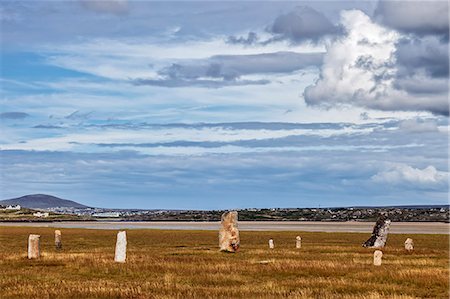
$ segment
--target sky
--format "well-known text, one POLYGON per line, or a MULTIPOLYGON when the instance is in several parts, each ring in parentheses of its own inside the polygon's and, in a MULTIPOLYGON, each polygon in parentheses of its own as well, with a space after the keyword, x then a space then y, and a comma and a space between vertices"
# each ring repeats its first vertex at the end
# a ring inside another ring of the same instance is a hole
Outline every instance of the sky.
POLYGON ((447 1, 297 1, 293 2, 191 1, 170 2, 112 0, 48 1, 2 1, 0 5, 1 34, 0 157, 0 199, 7 199, 35 193, 49 194, 96 207, 157 209, 227 209, 277 207, 323 207, 448 204, 449 187, 448 142, 449 13, 447 1))

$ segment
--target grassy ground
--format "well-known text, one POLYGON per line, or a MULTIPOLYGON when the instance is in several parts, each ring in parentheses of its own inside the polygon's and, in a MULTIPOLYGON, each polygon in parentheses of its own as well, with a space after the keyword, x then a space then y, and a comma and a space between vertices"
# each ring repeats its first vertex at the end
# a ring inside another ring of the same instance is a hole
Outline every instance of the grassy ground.
POLYGON ((217 232, 200 231, 128 230, 128 258, 126 264, 113 263, 116 231, 100 230, 62 229, 63 249, 58 252, 54 249, 54 229, 48 228, 0 227, 0 298, 278 298, 282 297, 297 298, 449 298, 449 237, 445 235, 390 235, 384 253, 383 264, 380 268, 372 265, 373 250, 362 248, 360 244, 367 239, 368 234, 346 233, 245 232, 241 232, 241 251, 235 255, 217 252, 217 232), (30 233, 41 234, 41 258, 37 260, 27 260, 27 238, 30 233), (416 249, 412 255, 404 252, 403 243, 407 236, 414 239, 416 249), (298 233, 303 239, 303 247, 299 250, 295 249, 295 237, 298 233), (275 240, 275 250, 269 250, 267 242, 270 237, 275 240))
POLYGON ((36 210, 24 208, 19 209, 21 210, 0 210, 0 221, 29 221, 29 220, 38 222, 41 221, 58 221, 62 220, 69 221, 84 220, 88 220, 88 217, 82 217, 77 215, 59 214, 50 212, 48 217, 42 218, 37 217, 32 214, 39 211, 36 210))

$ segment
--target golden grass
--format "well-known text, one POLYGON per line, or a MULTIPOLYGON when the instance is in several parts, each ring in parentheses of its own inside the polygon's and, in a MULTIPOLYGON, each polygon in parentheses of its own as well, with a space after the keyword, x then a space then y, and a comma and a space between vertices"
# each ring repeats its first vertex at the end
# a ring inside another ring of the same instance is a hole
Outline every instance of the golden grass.
POLYGON ((128 247, 126 264, 113 263, 116 231, 106 230, 62 229, 63 250, 57 252, 54 247, 54 228, 0 227, 0 298, 368 298, 449 298, 449 235, 389 235, 388 245, 384 250, 383 264, 380 268, 372 265, 373 250, 362 248, 360 244, 367 238, 368 234, 347 233, 241 232, 241 251, 235 255, 218 252, 218 232, 204 231, 127 230, 128 247), (27 238, 30 233, 41 234, 41 258, 37 260, 27 260, 27 238), (403 243, 407 236, 414 239, 416 250, 412 253, 405 253, 403 243), (295 249, 295 238, 298 233, 302 236, 302 250, 295 249), (269 250, 267 242, 272 237, 275 242, 275 250, 269 250))

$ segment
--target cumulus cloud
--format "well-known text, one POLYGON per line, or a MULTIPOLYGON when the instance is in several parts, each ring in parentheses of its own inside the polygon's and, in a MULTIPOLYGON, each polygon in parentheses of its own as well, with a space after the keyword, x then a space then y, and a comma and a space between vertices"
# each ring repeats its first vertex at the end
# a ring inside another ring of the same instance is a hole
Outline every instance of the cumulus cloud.
POLYGON ((124 14, 128 12, 128 1, 126 0, 79 0, 82 6, 87 9, 95 12, 102 13, 108 13, 118 15, 124 14))
POLYGON ((399 164, 395 165, 388 169, 380 172, 373 176, 372 175, 372 180, 377 182, 384 183, 393 184, 393 185, 406 183, 413 184, 424 185, 424 186, 441 184, 447 182, 449 174, 449 172, 439 171, 433 166, 429 166, 423 169, 415 168, 405 164, 399 164))
POLYGON ((446 1, 392 1, 380 0, 374 14, 376 20, 382 24, 401 31, 409 33, 414 33, 419 35, 430 34, 443 34, 448 36, 449 31, 448 2, 446 1))
POLYGON ((301 6, 290 12, 277 17, 272 25, 268 29, 269 32, 275 34, 277 39, 288 39, 294 42, 301 42, 307 40, 315 41, 316 42, 325 36, 339 34, 341 31, 339 27, 332 24, 325 15, 307 6, 301 6))
POLYGON ((320 77, 315 84, 306 88, 304 94, 306 103, 310 105, 319 105, 327 108, 337 105, 352 105, 381 110, 401 111, 429 111, 436 114, 448 115, 447 89, 442 85, 443 81, 424 81, 422 77, 427 77, 426 68, 433 69, 433 67, 423 66, 426 62, 420 59, 421 55, 410 55, 409 59, 400 51, 402 64, 398 66, 397 51, 397 46, 401 38, 398 32, 383 27, 375 23, 366 15, 360 11, 355 10, 341 12, 341 21, 347 32, 346 36, 339 38, 330 45, 324 59, 320 77), (413 66, 401 66, 412 60, 422 67, 422 72, 418 67, 413 70, 406 69, 413 66), (422 81, 421 85, 412 86, 405 80, 416 79, 422 81))
POLYGON ((158 71, 159 78, 142 79, 142 78, 132 81, 138 85, 152 85, 170 87, 194 86, 213 87, 215 88, 224 86, 241 85, 267 84, 271 82, 265 79, 257 80, 253 80, 241 79, 242 76, 256 74, 290 73, 303 68, 321 65, 323 54, 319 53, 276 52, 271 53, 248 55, 218 55, 206 59, 186 60, 175 63, 158 71))

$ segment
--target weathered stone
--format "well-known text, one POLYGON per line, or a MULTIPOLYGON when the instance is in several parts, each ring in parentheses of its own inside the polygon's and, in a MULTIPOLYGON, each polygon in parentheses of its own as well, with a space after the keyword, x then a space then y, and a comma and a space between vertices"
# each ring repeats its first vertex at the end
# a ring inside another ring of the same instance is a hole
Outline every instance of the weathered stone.
POLYGON ((409 238, 407 238, 405 242, 405 250, 409 251, 410 252, 414 250, 414 244, 413 239, 409 238))
POLYGON ((296 239, 296 248, 299 249, 301 248, 301 240, 302 240, 300 236, 297 236, 296 239))
POLYGON ((270 239, 269 242, 269 247, 270 249, 274 249, 274 243, 273 239, 270 239))
POLYGON ((383 215, 378 218, 378 219, 373 229, 372 235, 371 236, 367 241, 363 243, 362 247, 375 248, 382 248, 384 247, 386 243, 390 225, 391 221, 390 220, 386 218, 387 217, 383 215))
POLYGON ((376 266, 381 266, 382 262, 382 260, 383 252, 380 250, 376 250, 374 253, 373 260, 373 264, 376 266))
POLYGON ((40 258, 40 235, 32 234, 29 235, 28 244, 28 259, 40 258))
POLYGON ((235 211, 229 211, 231 212, 226 212, 222 214, 221 219, 221 227, 219 231, 219 243, 220 251, 229 252, 235 252, 239 250, 240 244, 240 240, 238 226, 237 222, 238 220, 238 213, 235 211))
POLYGON ((114 261, 117 262, 121 263, 125 263, 126 259, 126 249, 127 245, 126 232, 124 231, 120 231, 119 233, 118 231, 117 238, 115 252, 115 256, 114 261))
POLYGON ((57 250, 61 249, 62 247, 61 235, 61 231, 59 230, 55 230, 55 246, 57 250))

